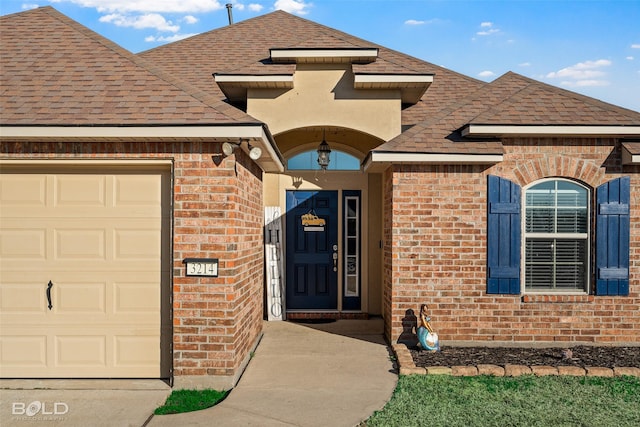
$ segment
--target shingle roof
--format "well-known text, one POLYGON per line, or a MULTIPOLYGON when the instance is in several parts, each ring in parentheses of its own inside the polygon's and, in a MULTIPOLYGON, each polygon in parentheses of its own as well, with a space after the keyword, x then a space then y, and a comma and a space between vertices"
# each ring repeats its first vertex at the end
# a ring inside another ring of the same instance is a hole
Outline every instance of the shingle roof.
POLYGON ((423 120, 397 137, 372 150, 378 152, 407 152, 461 154, 502 154, 502 144, 497 140, 463 138, 460 131, 463 126, 471 124, 550 125, 629 125, 640 126, 640 113, 635 112, 530 79, 512 72, 508 73, 462 98, 452 101, 438 112, 423 120))
POLYGON ((0 18, 1 73, 0 80, 0 124, 7 125, 165 125, 171 124, 190 125, 237 123, 259 123, 254 119, 207 92, 200 91, 157 70, 151 71, 148 63, 48 6, 0 18))
POLYGON ((350 48, 378 48, 378 60, 365 64, 353 64, 353 72, 367 74, 433 74, 435 79, 420 101, 402 109, 402 124, 406 131, 374 151, 485 154, 502 153, 500 141, 463 138, 459 130, 467 124, 536 125, 640 125, 640 113, 622 108, 564 90, 510 72, 491 83, 486 83, 285 12, 277 11, 134 55, 49 7, 0 18, 1 67, 0 123, 4 125, 134 125, 260 123, 241 110, 225 102, 225 96, 215 82, 212 74, 293 74, 296 64, 273 64, 270 59, 269 49, 350 48))
MULTIPOLYGON (((478 115, 469 122, 475 124, 550 125, 640 125, 640 113, 610 104, 525 77, 509 71, 500 80, 508 80, 523 86, 507 99, 478 115)), ((501 84, 498 80, 488 86, 491 87, 501 84)))

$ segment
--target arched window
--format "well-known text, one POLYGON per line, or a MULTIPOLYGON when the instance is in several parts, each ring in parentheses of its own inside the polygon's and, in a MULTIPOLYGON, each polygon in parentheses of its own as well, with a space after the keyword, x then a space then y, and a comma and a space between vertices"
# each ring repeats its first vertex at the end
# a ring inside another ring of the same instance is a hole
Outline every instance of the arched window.
MULTIPOLYGON (((360 170, 360 163, 359 159, 345 152, 333 149, 330 154, 330 160, 327 170, 360 170)), ((315 149, 301 153, 290 158, 287 163, 288 170, 319 170, 320 168, 317 161, 318 155, 317 151, 315 149)))
POLYGON ((524 199, 524 227, 525 289, 531 291, 541 290, 548 291, 587 291, 589 279, 590 227, 590 194, 588 189, 572 181, 560 179, 540 181, 526 189, 524 199))

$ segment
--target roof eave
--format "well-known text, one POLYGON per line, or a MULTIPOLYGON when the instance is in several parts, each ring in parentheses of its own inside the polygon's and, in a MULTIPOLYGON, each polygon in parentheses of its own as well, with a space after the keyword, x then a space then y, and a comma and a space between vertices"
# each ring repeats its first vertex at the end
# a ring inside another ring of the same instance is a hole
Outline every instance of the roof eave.
POLYGON ((399 89, 401 92, 401 99, 403 103, 410 104, 415 104, 421 99, 429 87, 433 82, 434 74, 363 74, 359 73, 354 75, 354 89, 399 89))
POLYGON ((279 48, 272 48, 270 51, 270 58, 275 63, 314 63, 318 62, 327 63, 367 63, 374 62, 378 57, 378 48, 279 48))
POLYGON ((242 102, 246 101, 247 95, 247 90, 251 88, 264 89, 293 89, 293 74, 271 75, 255 75, 233 74, 214 74, 214 79, 225 96, 232 102, 242 102))
POLYGON ((131 125, 97 126, 93 125, 81 126, 47 125, 26 126, 20 125, 4 125, 0 127, 0 141, 94 141, 105 142, 112 141, 127 142, 150 141, 158 142, 165 141, 215 141, 219 142, 247 140, 251 141, 251 145, 261 148, 264 154, 255 161, 264 172, 282 173, 285 169, 283 160, 273 138, 263 123, 238 123, 238 124, 198 125, 167 125, 145 126, 131 125))
POLYGON ((561 136, 565 137, 569 136, 592 137, 631 137, 640 136, 640 126, 614 125, 504 125, 482 124, 469 124, 461 129, 462 137, 487 137, 492 136, 496 137, 509 136, 561 136))
POLYGON ((381 152, 371 151, 363 161, 363 170, 370 172, 379 172, 394 164, 492 164, 503 162, 503 154, 474 154, 452 153, 420 153, 398 152, 381 152))

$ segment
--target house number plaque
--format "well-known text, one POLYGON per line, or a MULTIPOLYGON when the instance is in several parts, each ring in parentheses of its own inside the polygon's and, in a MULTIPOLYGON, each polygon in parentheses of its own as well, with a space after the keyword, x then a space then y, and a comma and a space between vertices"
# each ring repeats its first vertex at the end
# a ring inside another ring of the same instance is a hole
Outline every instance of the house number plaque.
POLYGON ((182 261, 186 267, 186 276, 205 277, 218 277, 218 259, 208 258, 187 258, 182 261))

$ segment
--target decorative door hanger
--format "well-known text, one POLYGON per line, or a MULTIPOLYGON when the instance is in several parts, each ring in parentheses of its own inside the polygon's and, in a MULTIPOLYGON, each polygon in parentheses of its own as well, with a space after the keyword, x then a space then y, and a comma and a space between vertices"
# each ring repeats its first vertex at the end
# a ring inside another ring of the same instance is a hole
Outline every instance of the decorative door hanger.
POLYGON ((303 227, 305 232, 313 232, 324 231, 326 223, 325 219, 318 217, 312 209, 308 213, 301 215, 301 223, 303 227))

